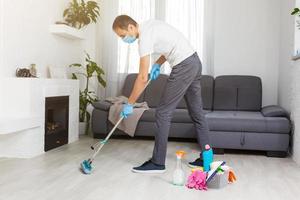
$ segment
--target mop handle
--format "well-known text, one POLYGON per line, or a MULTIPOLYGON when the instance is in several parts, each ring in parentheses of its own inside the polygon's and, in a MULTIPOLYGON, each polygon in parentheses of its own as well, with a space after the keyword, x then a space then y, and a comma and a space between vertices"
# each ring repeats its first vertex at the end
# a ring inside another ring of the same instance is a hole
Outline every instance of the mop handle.
POLYGON ((101 145, 100 146, 94 154, 92 155, 91 160, 93 160, 98 153, 102 148, 107 141, 113 133, 117 127, 121 122, 124 118, 125 117, 121 117, 118 121, 113 128, 106 137, 105 140, 100 142, 101 145))
MULTIPOLYGON (((109 133, 104 140, 100 142, 101 145, 100 146, 97 150, 96 153, 95 151, 91 158, 91 161, 93 161, 93 160, 98 153, 102 148, 104 145, 108 140, 111 136, 115 130, 122 121, 124 119, 123 115, 118 121, 113 128, 109 133)), ((144 91, 150 83, 151 81, 151 79, 149 79, 142 91, 138 97, 139 99, 139 97, 144 91)))

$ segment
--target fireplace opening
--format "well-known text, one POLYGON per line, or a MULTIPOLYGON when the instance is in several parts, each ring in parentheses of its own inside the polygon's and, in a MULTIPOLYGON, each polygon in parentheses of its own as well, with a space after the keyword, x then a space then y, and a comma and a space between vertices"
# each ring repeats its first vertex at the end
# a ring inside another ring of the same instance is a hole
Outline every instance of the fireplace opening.
POLYGON ((59 97, 46 97, 45 110, 45 143, 44 150, 47 151, 58 147, 68 143, 68 139, 69 105, 69 96, 61 96, 59 97))

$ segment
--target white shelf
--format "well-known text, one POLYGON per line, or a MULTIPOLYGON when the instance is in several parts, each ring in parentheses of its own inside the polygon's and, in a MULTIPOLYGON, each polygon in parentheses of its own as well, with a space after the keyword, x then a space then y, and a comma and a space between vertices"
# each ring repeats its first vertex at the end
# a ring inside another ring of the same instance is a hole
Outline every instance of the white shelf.
POLYGON ((75 28, 62 24, 52 24, 54 25, 50 25, 49 29, 52 34, 58 35, 65 38, 75 40, 81 40, 85 39, 84 35, 85 35, 83 30, 79 30, 75 28))

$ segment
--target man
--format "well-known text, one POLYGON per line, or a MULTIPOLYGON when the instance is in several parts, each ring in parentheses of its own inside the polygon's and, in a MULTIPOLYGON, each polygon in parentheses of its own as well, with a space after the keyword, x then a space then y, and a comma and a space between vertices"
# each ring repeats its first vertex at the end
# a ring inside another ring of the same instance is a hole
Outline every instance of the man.
POLYGON ((120 15, 113 21, 113 31, 125 42, 130 44, 138 39, 139 45, 140 64, 139 71, 131 95, 129 96, 128 103, 124 105, 120 115, 126 118, 133 112, 133 105, 146 85, 148 78, 148 73, 150 62, 150 55, 155 52, 162 56, 153 64, 150 75, 151 81, 156 80, 160 73, 160 68, 163 63, 167 61, 173 68, 165 86, 164 91, 159 104, 156 110, 156 124, 155 143, 152 158, 140 166, 132 169, 133 172, 142 173, 161 173, 165 172, 165 163, 166 157, 168 136, 173 112, 183 97, 186 102, 190 116, 195 126, 198 140, 202 153, 199 158, 194 161, 189 163, 189 167, 198 167, 204 165, 205 171, 209 171, 209 165, 212 161, 213 153, 209 143, 208 129, 203 110, 200 80, 201 76, 202 66, 197 54, 188 41, 181 33, 171 26, 161 21, 155 20, 149 20, 140 25, 130 17, 126 15, 120 15))

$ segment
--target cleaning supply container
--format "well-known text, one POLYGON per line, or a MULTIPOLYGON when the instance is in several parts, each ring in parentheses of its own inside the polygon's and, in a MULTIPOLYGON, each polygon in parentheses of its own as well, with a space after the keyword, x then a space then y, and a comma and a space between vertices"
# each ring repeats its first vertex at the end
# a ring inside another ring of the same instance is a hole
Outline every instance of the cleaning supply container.
POLYGON ((207 187, 210 188, 219 189, 224 187, 228 185, 228 178, 229 172, 227 171, 219 171, 212 179, 212 180, 207 183, 207 187))
POLYGON ((172 180, 173 185, 182 186, 185 184, 185 176, 182 166, 182 159, 185 154, 185 152, 183 151, 177 151, 176 154, 176 167, 173 173, 173 182, 172 180))

